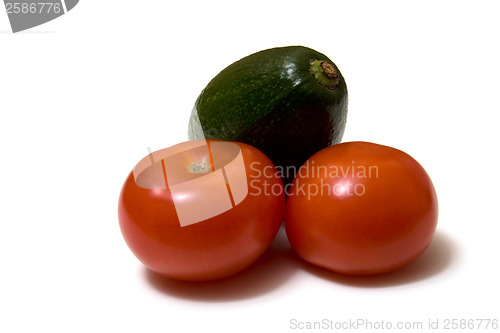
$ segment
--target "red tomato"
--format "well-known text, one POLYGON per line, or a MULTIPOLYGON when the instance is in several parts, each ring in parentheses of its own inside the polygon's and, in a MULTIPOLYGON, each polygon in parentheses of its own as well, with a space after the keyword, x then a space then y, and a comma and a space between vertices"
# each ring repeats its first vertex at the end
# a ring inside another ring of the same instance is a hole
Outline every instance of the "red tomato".
POLYGON ((389 272, 400 268, 415 260, 429 245, 436 229, 438 213, 437 197, 431 179, 419 163, 409 155, 397 149, 372 143, 362 142, 348 142, 326 148, 315 154, 302 166, 287 193, 285 224, 287 235, 294 251, 307 262, 340 273, 354 275, 369 275, 389 272))
POLYGON ((281 180, 278 176, 269 177, 277 172, 273 164, 262 152, 246 144, 213 140, 198 140, 187 142, 155 152, 141 160, 126 179, 119 198, 119 222, 123 237, 131 250, 141 262, 151 270, 174 279, 198 281, 219 279, 235 274, 250 265, 267 249, 278 232, 284 213, 284 193, 281 180), (270 188, 282 188, 271 193, 270 188))

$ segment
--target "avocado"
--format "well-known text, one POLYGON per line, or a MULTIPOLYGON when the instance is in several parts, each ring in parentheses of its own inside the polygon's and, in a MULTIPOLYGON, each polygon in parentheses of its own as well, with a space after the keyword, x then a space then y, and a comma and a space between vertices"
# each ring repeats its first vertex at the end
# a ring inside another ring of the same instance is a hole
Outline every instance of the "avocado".
POLYGON ((346 83, 337 66, 326 56, 312 49, 301 46, 288 46, 264 50, 245 57, 228 66, 212 79, 200 94, 196 101, 190 117, 188 136, 190 140, 201 139, 214 139, 243 142, 258 148, 270 158, 282 175, 284 183, 288 184, 293 179, 298 168, 312 155, 323 148, 341 141, 345 128, 347 116, 348 96, 346 83))

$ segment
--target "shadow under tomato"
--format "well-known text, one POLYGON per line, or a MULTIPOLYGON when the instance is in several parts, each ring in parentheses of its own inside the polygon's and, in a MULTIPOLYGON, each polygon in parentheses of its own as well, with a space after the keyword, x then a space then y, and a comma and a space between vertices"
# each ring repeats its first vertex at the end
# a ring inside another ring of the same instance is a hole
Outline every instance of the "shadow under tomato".
POLYGON ((219 280, 206 282, 192 282, 180 281, 167 278, 144 268, 144 272, 146 279, 152 287, 161 292, 176 297, 200 301, 215 302, 234 301, 256 297, 270 292, 283 286, 298 270, 298 265, 287 239, 283 227, 279 231, 277 236, 270 247, 258 260, 245 270, 231 277, 219 280))
POLYGON ((458 249, 453 240, 440 231, 436 231, 433 240, 427 249, 419 258, 409 265, 397 271, 384 274, 369 276, 352 276, 339 274, 310 264, 298 258, 301 262, 301 267, 310 273, 319 277, 338 283, 355 287, 376 288, 390 287, 414 283, 433 277, 445 271, 457 258, 458 249))
POLYGON ((225 279, 207 282, 188 282, 169 279, 144 268, 144 272, 147 282, 155 289, 170 296, 199 301, 214 302, 226 302, 254 298, 280 288, 297 273, 302 270, 321 278, 337 283, 353 287, 366 288, 377 288, 392 287, 419 282, 441 274, 457 260, 458 248, 454 241, 442 232, 438 230, 427 250, 413 263, 395 272, 371 276, 351 276, 339 274, 307 263, 294 254, 288 242, 284 228, 282 227, 270 248, 251 266, 234 276, 225 279))

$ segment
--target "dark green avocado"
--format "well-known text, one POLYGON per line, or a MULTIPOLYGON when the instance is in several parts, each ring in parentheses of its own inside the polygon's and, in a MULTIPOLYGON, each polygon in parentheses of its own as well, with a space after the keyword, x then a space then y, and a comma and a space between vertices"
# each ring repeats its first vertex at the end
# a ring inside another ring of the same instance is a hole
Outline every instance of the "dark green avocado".
POLYGON ((243 142, 254 146, 266 154, 282 173, 284 184, 289 183, 293 178, 297 169, 312 155, 323 148, 341 141, 346 124, 348 100, 347 86, 344 79, 336 65, 325 55, 306 47, 298 46, 289 46, 260 51, 239 60, 227 67, 211 80, 196 100, 190 119, 188 135, 190 140, 199 139, 216 139, 243 142))

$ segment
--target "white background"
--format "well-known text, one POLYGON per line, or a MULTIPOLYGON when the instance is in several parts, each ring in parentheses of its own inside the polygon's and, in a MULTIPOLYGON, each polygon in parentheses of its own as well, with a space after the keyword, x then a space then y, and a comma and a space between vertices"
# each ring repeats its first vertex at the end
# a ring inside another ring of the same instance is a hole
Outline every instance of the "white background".
POLYGON ((446 319, 499 319, 499 170, 498 126, 500 78, 499 7, 494 1, 364 1, 336 2, 250 1, 244 2, 125 0, 81 1, 71 12, 51 22, 22 33, 12 35, 6 13, 0 12, 0 266, 0 332, 293 332, 292 319, 302 322, 328 320, 336 322, 363 319, 377 323, 422 322, 425 332, 430 318, 443 326, 446 319), (263 49, 296 44, 307 46, 326 54, 339 66, 348 84, 350 100, 348 123, 343 141, 364 140, 388 145, 404 150, 420 161, 434 181, 441 207, 436 237, 427 252, 414 264, 394 274, 369 278, 346 278, 305 265, 293 255, 282 233, 268 253, 244 273, 225 281, 200 285, 166 281, 148 273, 127 248, 117 224, 117 202, 121 185, 136 162, 151 150, 156 150, 187 140, 187 123, 193 103, 208 81, 226 66, 244 56, 263 49))

